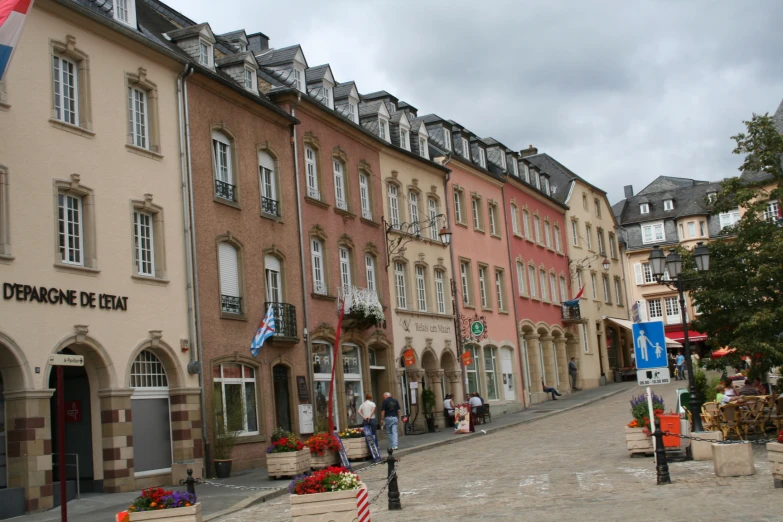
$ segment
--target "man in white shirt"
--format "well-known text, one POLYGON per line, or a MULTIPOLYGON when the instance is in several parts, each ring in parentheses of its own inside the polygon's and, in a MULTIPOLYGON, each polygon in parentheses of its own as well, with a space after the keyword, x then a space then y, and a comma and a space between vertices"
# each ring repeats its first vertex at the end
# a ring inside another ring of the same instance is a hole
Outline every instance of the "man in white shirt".
POLYGON ((479 397, 477 393, 473 393, 471 396, 469 403, 472 409, 473 408, 484 405, 483 404, 483 400, 479 397))
POLYGON ((372 431, 374 443, 378 447, 377 432, 377 421, 375 417, 376 405, 372 400, 372 395, 368 393, 365 396, 365 400, 358 409, 359 414, 363 420, 363 425, 369 425, 372 431))

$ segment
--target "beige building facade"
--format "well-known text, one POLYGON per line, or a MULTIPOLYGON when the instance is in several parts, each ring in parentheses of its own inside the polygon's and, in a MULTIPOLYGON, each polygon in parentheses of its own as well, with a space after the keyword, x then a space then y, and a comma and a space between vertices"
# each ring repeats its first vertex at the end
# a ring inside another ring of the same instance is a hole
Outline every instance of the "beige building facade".
POLYGON ((25 512, 52 509, 58 468, 55 368, 48 361, 53 353, 84 355, 84 367, 65 368, 65 453, 79 455, 79 468, 68 467, 68 480, 79 480, 82 491, 111 492, 129 491, 155 484, 172 484, 184 476, 185 468, 201 469, 201 425, 199 380, 186 369, 193 356, 189 322, 177 90, 177 81, 182 65, 144 41, 142 34, 108 13, 100 15, 46 0, 38 0, 29 14, 24 32, 4 82, 5 96, 0 112, 0 128, 6 129, 0 142, 1 216, 0 282, 3 290, 0 306, 0 436, 4 466, 0 467, 1 502, 17 502, 21 493, 25 512))

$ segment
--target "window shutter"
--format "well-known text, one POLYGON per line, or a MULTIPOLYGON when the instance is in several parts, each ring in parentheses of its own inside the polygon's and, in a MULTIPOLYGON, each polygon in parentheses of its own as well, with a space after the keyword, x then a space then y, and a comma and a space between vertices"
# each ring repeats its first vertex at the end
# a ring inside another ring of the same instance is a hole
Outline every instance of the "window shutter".
POLYGON ((265 255, 265 266, 266 270, 275 271, 279 273, 281 272, 281 267, 280 260, 276 257, 272 255, 265 255))
POLYGON ((644 281, 641 263, 638 263, 634 264, 634 269, 636 284, 640 285, 644 283, 644 281))
POLYGON ((275 167, 274 161, 269 154, 263 152, 259 152, 259 165, 264 168, 274 171, 275 167))
POLYGON ((235 247, 227 243, 219 243, 219 253, 221 294, 234 297, 240 297, 238 277, 238 255, 235 247))

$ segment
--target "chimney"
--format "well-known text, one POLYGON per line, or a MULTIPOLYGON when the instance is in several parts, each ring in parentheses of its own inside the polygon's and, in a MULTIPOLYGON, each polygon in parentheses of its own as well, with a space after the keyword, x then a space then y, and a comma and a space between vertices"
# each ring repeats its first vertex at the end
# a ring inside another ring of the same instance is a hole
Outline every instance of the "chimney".
POLYGON ((634 193, 632 185, 627 185, 625 186, 624 187, 624 194, 626 199, 633 197, 634 193))
POLYGON ((536 148, 531 144, 527 149, 524 149, 520 151, 520 157, 523 157, 522 158, 538 154, 538 149, 536 148))
POLYGON ((255 55, 256 54, 263 52, 269 49, 269 37, 260 32, 248 36, 248 49, 252 51, 255 55))

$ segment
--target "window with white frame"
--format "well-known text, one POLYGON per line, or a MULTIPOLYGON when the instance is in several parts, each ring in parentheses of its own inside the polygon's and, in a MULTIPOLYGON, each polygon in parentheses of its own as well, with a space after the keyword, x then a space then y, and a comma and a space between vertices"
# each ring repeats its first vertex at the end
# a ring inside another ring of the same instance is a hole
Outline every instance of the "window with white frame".
POLYGON ((703 221, 699 221, 699 233, 700 237, 704 237, 706 235, 705 226, 705 222, 703 221))
POLYGON ((517 159, 513 156, 509 156, 509 160, 512 166, 512 170, 514 175, 518 177, 519 175, 519 169, 517 159))
POLYGON ((212 67, 212 58, 213 54, 212 49, 212 45, 205 41, 200 39, 199 42, 199 63, 207 67, 212 67))
POLYGON ((397 186, 393 184, 387 184, 387 195, 389 210, 389 220, 391 227, 398 229, 400 228, 399 207, 399 195, 397 186))
POLYGON ((529 184, 531 183, 530 171, 529 167, 526 163, 524 164, 523 165, 524 177, 525 181, 529 184))
POLYGON ((647 302, 648 313, 648 317, 650 320, 657 319, 662 319, 663 315, 663 311, 661 303, 661 299, 648 299, 647 302))
POLYGON ((481 167, 486 168, 486 152, 483 148, 479 147, 478 146, 479 158, 479 164, 481 167))
POLYGON ((135 259, 137 274, 145 276, 155 276, 155 259, 153 229, 153 225, 154 219, 152 215, 144 212, 134 211, 133 214, 135 259))
POLYGON ((437 201, 433 198, 428 198, 428 208, 429 220, 430 240, 438 240, 439 236, 438 217, 438 210, 437 201))
POLYGON ((348 106, 347 104, 349 119, 351 119, 354 123, 358 123, 357 104, 352 102, 353 101, 349 101, 348 106))
POLYGON ((651 265, 648 263, 635 264, 637 285, 642 284, 646 284, 656 282, 652 273, 651 265))
MULTIPOLYGON (((576 270, 577 283, 577 287, 581 290, 583 287, 583 281, 582 270, 576 270)), ((582 299, 587 297, 583 295, 582 299)))
POLYGON ((615 236, 614 234, 610 232, 609 235, 609 244, 610 254, 612 259, 617 259, 616 241, 615 236))
POLYGON ((584 353, 589 353, 589 345, 588 332, 587 325, 583 323, 582 326, 582 331, 583 349, 584 353))
POLYGON ((727 212, 721 212, 719 215, 720 226, 722 230, 723 229, 732 226, 740 221, 740 216, 739 209, 735 209, 727 212))
POLYGON ((532 238, 531 234, 530 215, 527 210, 523 210, 522 215, 522 220, 524 235, 527 240, 532 238))
POLYGON ((590 225, 586 225, 585 227, 586 237, 586 245, 589 251, 593 249, 592 242, 592 229, 590 225))
POLYGON ((517 261, 516 266, 516 271, 518 286, 518 292, 520 296, 524 296, 526 294, 525 285, 525 281, 526 277, 524 263, 517 261))
POLYGON ((696 223, 691 221, 687 223, 689 238, 695 238, 696 236, 696 223))
POLYGON ((551 226, 549 222, 545 220, 544 225, 544 235, 546 247, 551 249, 552 247, 552 243, 551 226))
POLYGON ((480 202, 476 197, 472 198, 472 203, 473 221, 474 229, 479 230, 483 230, 482 222, 481 219, 480 202))
POLYGON ((464 262, 460 262, 460 272, 462 292, 463 304, 468 305, 470 304, 470 288, 469 281, 470 267, 468 263, 463 261, 464 262))
POLYGON ((505 155, 501 150, 500 152, 500 160, 501 168, 505 170, 507 167, 506 159, 505 155))
POLYGON ((452 142, 451 131, 448 129, 444 127, 443 129, 444 139, 444 146, 447 151, 451 151, 452 149, 452 142))
POLYGON ((487 292, 487 270, 485 266, 479 266, 478 272, 479 276, 479 282, 480 298, 481 306, 484 310, 488 307, 487 292))
POLYGON ((664 226, 663 222, 647 224, 642 225, 642 240, 643 244, 653 243, 656 242, 660 242, 665 240, 665 235, 664 226))
POLYGON ((557 289, 557 282, 556 275, 552 272, 550 272, 549 276, 550 290, 550 294, 552 303, 557 303, 557 298, 558 294, 557 289))
POLYGON ((533 170, 533 179, 535 187, 540 190, 541 188, 541 177, 539 171, 535 170, 533 170))
POLYGON ((375 257, 370 254, 365 254, 365 272, 367 285, 367 289, 375 292, 377 288, 376 283, 376 278, 375 257))
POLYGON ((615 277, 614 283, 615 289, 615 301, 618 306, 623 306, 622 287, 621 282, 619 278, 615 277))
POLYGON ((115 19, 126 24, 130 23, 129 22, 129 1, 131 4, 136 0, 114 0, 114 15, 115 19))
POLYGON ((664 300, 664 304, 666 315, 666 322, 669 324, 681 323, 681 318, 680 309, 677 297, 665 297, 664 300))
POLYGON ((597 301, 597 285, 596 274, 592 273, 591 274, 591 280, 592 298, 597 301))
POLYGON ((212 149, 215 184, 215 194, 217 197, 231 201, 236 201, 236 193, 233 172, 231 143, 228 137, 222 133, 215 131, 212 134, 212 149))
POLYGON ((572 235, 572 245, 574 246, 578 246, 579 244, 578 224, 577 221, 573 220, 571 221, 572 235))
POLYGON ((673 203, 673 199, 665 199, 663 203, 664 211, 670 211, 674 209, 673 203))
POLYGON ((461 137, 462 152, 462 156, 465 158, 470 159, 470 148, 469 141, 466 137, 461 137))
POLYGON ((411 231, 414 235, 418 236, 420 234, 419 211, 419 202, 418 193, 414 191, 409 191, 408 197, 409 207, 409 211, 411 226, 411 231))
POLYGON ((255 71, 249 68, 245 68, 244 73, 244 86, 247 90, 254 91, 255 89, 255 71))
POLYGON ((341 282, 344 292, 350 292, 352 285, 351 262, 349 249, 345 247, 339 247, 338 251, 339 255, 340 272, 341 282))
POLYGON ((496 221, 496 217, 497 209, 496 205, 489 205, 489 219, 490 229, 491 235, 495 235, 495 236, 499 235, 496 221))
POLYGON ((379 123, 379 137, 384 140, 389 141, 390 137, 389 135, 388 122, 385 118, 379 118, 378 125, 379 123))
POLYGON ((485 375, 487 386, 487 400, 498 400, 499 396, 498 393, 497 370, 497 348, 492 346, 484 347, 484 363, 485 375))
POLYGON ((149 144, 149 136, 148 131, 149 127, 148 114, 147 92, 135 86, 128 86, 128 93, 129 131, 132 145, 143 148, 148 148, 149 144))
POLYGON ((495 269, 495 282, 496 290, 498 305, 498 310, 505 310, 504 287, 504 275, 502 270, 495 269))
POLYGON ((565 278, 561 275, 559 279, 560 287, 560 301, 563 302, 567 301, 567 286, 565 278))
POLYGON ((464 223, 463 219, 462 206, 462 196, 461 192, 455 189, 453 190, 454 202, 454 209, 455 219, 457 223, 464 223))
POLYGON ((598 250, 601 255, 606 255, 604 240, 604 232, 601 228, 597 229, 597 234, 598 250))
POLYGON ((335 204, 337 208, 346 211, 348 210, 347 200, 345 190, 344 168, 343 163, 337 160, 333 160, 334 183, 335 187, 335 204))
POLYGON ((779 201, 768 201, 764 213, 764 219, 773 223, 777 223, 781 217, 779 201))
POLYGON ((84 230, 83 201, 82 196, 58 193, 58 230, 60 258, 63 263, 80 266, 84 265, 84 230))
POLYGON ((609 280, 607 275, 602 275, 602 283, 603 287, 604 299, 605 303, 610 304, 611 302, 611 292, 609 286, 609 280))
POLYGON ((416 286, 418 310, 426 312, 427 310, 426 287, 425 272, 425 268, 421 266, 416 266, 415 269, 416 286))
POLYGON ((359 177, 360 195, 362 214, 363 218, 371 221, 373 218, 370 201, 370 182, 369 175, 364 172, 360 172, 359 177))
POLYGON ((261 193, 261 204, 262 212, 272 215, 279 216, 279 209, 276 190, 275 161, 269 154, 261 150, 258 155, 261 193))
POLYGON ((56 53, 53 57, 54 81, 54 101, 56 118, 66 123, 73 125, 79 125, 79 120, 78 113, 79 109, 78 104, 80 87, 78 83, 78 66, 74 61, 56 53))
POLYGON ((160 360, 152 351, 145 349, 140 352, 132 364, 130 372, 130 388, 167 388, 169 385, 165 368, 160 360))
POLYGON ((234 363, 224 363, 213 366, 213 387, 217 409, 214 413, 218 427, 230 431, 237 431, 241 435, 252 435, 259 434, 257 406, 257 385, 255 368, 247 365, 234 363))
POLYGON ((644 203, 640 204, 640 213, 644 215, 647 214, 649 214, 649 204, 647 203, 644 203))
POLYGON ((519 227, 519 223, 518 208, 513 203, 510 207, 511 220, 512 224, 512 232, 516 235, 520 235, 519 227))
POLYGON ((410 136, 409 131, 407 128, 400 126, 400 147, 406 150, 410 151, 410 136))
POLYGON ((363 401, 364 391, 363 387, 361 350, 359 346, 349 343, 345 343, 342 348, 344 389, 346 401, 347 426, 360 426, 362 423, 362 417, 357 414, 359 407, 363 401))
POLYGON ((441 314, 445 314, 446 312, 445 294, 444 279, 444 272, 441 270, 435 270, 434 274, 436 298, 437 312, 441 314))
POLYGON ((562 252, 562 245, 561 238, 560 229, 558 225, 554 225, 554 234, 555 250, 558 252, 562 252))
POLYGON ((304 71, 298 67, 294 67, 293 69, 294 83, 296 88, 301 92, 305 92, 303 77, 304 77, 304 71))
POLYGON ((242 314, 244 309, 241 292, 240 277, 239 254, 237 247, 232 244, 225 242, 220 242, 218 246, 219 262, 219 276, 221 300, 221 312, 229 314, 242 314))
POLYGON ((536 289, 536 269, 533 265, 529 265, 528 268, 529 288, 530 296, 534 298, 537 296, 536 289))
POLYGON ((471 353, 471 364, 465 366, 467 379, 468 393, 480 392, 480 386, 478 370, 478 346, 474 345, 469 345, 464 349, 471 353))
POLYGON ((546 176, 541 176, 541 180, 542 188, 543 192, 547 195, 550 195, 550 185, 549 178, 546 176))
POLYGON ((547 286, 548 286, 547 279, 547 274, 543 269, 539 269, 539 288, 542 301, 548 301, 548 293, 547 286))
POLYGON ((397 302, 397 307, 401 309, 407 309, 406 279, 405 274, 405 265, 401 262, 394 262, 394 269, 395 283, 397 302))
POLYGON ((420 135, 419 140, 419 152, 420 156, 426 159, 429 159, 429 154, 427 141, 426 137, 420 135))
POLYGON ((600 201, 598 198, 594 198, 594 205, 595 213, 596 217, 600 218, 601 216, 601 210, 600 201))
POLYGON ((541 230, 541 221, 539 215, 534 215, 533 222, 535 239, 536 243, 540 244, 542 243, 541 230))
POLYGON ((311 258, 313 285, 313 293, 321 295, 327 295, 327 286, 324 259, 324 243, 319 239, 312 238, 311 241, 311 258))

